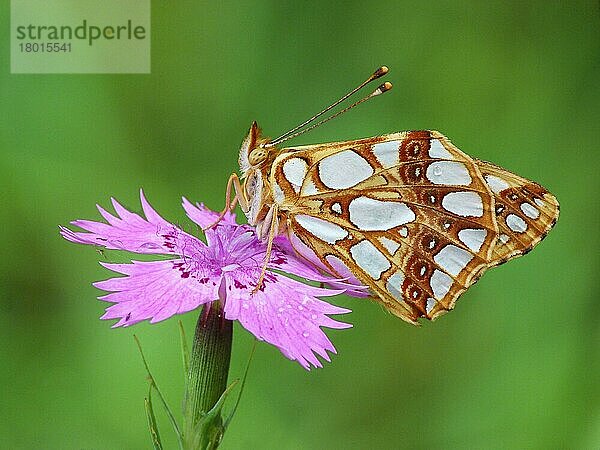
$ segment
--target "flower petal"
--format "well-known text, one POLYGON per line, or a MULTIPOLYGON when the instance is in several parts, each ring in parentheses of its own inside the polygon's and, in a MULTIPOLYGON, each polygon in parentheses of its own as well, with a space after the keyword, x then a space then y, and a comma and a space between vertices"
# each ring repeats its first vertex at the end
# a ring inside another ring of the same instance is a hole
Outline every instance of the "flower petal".
POLYGON ((250 292, 256 281, 252 275, 244 276, 240 273, 225 273, 226 288, 225 319, 238 320, 244 327, 258 338, 278 347, 286 357, 299 362, 304 368, 309 369, 311 365, 315 367, 323 367, 317 356, 318 355, 329 362, 328 352, 336 353, 336 349, 320 327, 325 326, 332 328, 348 328, 352 325, 330 319, 327 314, 341 314, 350 312, 349 310, 332 305, 317 297, 336 295, 344 292, 310 286, 274 273, 268 273, 263 288, 254 294, 250 292))
POLYGON ((151 324, 194 309, 203 304, 216 300, 218 296, 218 290, 221 283, 221 276, 210 276, 210 272, 203 274, 197 271, 191 273, 186 270, 186 262, 183 258, 173 260, 142 262, 133 260, 131 264, 120 264, 100 263, 111 271, 127 275, 94 283, 95 287, 112 293, 98 298, 105 301, 116 303, 106 309, 106 313, 100 318, 105 319, 121 319, 112 327, 129 326, 144 320, 150 319, 151 324))
POLYGON ((148 254, 169 254, 184 255, 185 250, 191 243, 195 247, 201 247, 206 246, 202 241, 186 233, 174 225, 164 220, 150 205, 145 198, 144 193, 140 190, 141 203, 147 219, 127 210, 114 199, 111 200, 118 216, 114 216, 98 205, 101 214, 108 223, 85 220, 76 220, 71 223, 85 230, 88 232, 75 232, 64 227, 60 227, 61 236, 72 242, 100 246, 110 249, 125 250, 137 253, 148 254))
MULTIPOLYGON (((189 218, 203 228, 207 228, 209 226, 214 224, 219 217, 219 213, 213 211, 205 207, 203 203, 199 203, 193 204, 184 197, 182 197, 182 205, 189 218)), ((225 214, 220 223, 227 225, 237 225, 235 221, 235 214, 228 211, 225 214)))

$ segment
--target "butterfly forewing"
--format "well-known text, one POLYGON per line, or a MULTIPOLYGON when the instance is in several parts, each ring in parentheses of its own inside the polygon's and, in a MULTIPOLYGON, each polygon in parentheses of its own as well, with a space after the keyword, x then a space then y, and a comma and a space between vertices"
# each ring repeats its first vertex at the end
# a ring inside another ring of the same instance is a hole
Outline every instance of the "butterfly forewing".
POLYGON ((489 265, 494 266, 527 253, 544 238, 557 221, 559 213, 559 204, 555 197, 540 185, 519 176, 493 164, 480 160, 474 159, 495 198, 495 210, 499 234, 490 259, 489 265))
POLYGON ((283 149, 272 165, 269 179, 274 201, 285 218, 290 241, 297 243, 298 251, 333 272, 343 276, 346 268, 374 291, 377 300, 395 314, 412 323, 422 316, 432 319, 453 307, 458 296, 478 278, 488 265, 498 238, 493 194, 483 178, 477 164, 437 132, 415 131, 359 140, 283 149))

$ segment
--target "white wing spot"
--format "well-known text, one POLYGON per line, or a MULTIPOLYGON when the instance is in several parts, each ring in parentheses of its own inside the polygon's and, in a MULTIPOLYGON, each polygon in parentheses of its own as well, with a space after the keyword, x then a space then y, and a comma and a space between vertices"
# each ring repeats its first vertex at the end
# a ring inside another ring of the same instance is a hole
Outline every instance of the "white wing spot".
POLYGON ((443 145, 438 139, 432 139, 430 142, 429 156, 432 158, 447 159, 453 159, 452 155, 443 145))
POLYGON ((350 252, 356 264, 366 272, 369 276, 375 280, 378 280, 383 272, 389 269, 391 265, 387 258, 369 241, 365 239, 352 246, 350 252))
POLYGON ((405 278, 404 273, 399 270, 389 277, 386 286, 387 291, 395 298, 401 301, 403 300, 402 290, 402 286, 405 278))
POLYGON ((375 156, 383 168, 390 168, 399 165, 399 149, 400 141, 390 141, 379 143, 372 146, 372 152, 375 156))
POLYGON ((403 227, 399 230, 399 234, 403 237, 406 238, 408 235, 408 231, 407 227, 403 227))
POLYGON ((273 197, 275 202, 279 204, 283 203, 285 199, 285 195, 283 191, 280 186, 276 183, 274 183, 273 186, 273 197))
POLYGON ((449 291, 453 283, 453 279, 448 275, 440 270, 436 269, 433 273, 430 280, 430 285, 433 292, 434 296, 437 300, 442 300, 449 291))
POLYGON ((499 240, 502 244, 506 244, 509 240, 509 236, 505 234, 500 234, 499 239, 499 240))
POLYGON ((331 205, 332 212, 333 211, 337 213, 340 214, 342 213, 342 209, 340 203, 337 202, 331 205))
POLYGON ((332 189, 346 189, 354 186, 370 177, 374 172, 370 164, 362 157, 352 150, 345 150, 327 157, 322 160, 319 164, 319 175, 323 184, 332 189))
POLYGON ((514 214, 509 214, 506 218, 506 223, 509 228, 513 231, 519 233, 524 233, 527 229, 527 223, 520 217, 514 214))
POLYGON ((426 177, 433 183, 439 185, 461 185, 468 186, 472 181, 472 179, 467 168, 463 163, 454 161, 435 161, 429 165, 426 171, 426 177))
POLYGON ((473 255, 467 251, 453 245, 445 245, 434 257, 434 261, 446 272, 454 276, 458 275, 467 265, 473 258, 473 255))
POLYGON ((350 221, 361 230, 372 231, 378 230, 385 231, 415 220, 417 215, 405 204, 397 202, 376 200, 365 196, 361 196, 354 199, 350 202, 349 207, 350 221))
POLYGON ((528 217, 532 219, 536 219, 538 218, 540 214, 538 209, 529 203, 525 202, 521 204, 520 208, 523 213, 528 217))
POLYGON ((506 181, 500 178, 493 175, 485 175, 484 178, 489 187, 493 192, 497 194, 504 190, 509 188, 510 186, 506 181))
POLYGON ((284 162, 283 167, 283 172, 286 179, 291 183, 293 188, 295 192, 299 192, 307 172, 308 168, 306 161, 300 158, 290 158, 284 162))
POLYGON ((394 255, 394 254, 400 246, 400 243, 386 237, 379 237, 378 239, 384 247, 390 254, 390 255, 394 255))
POLYGON ((538 198, 534 198, 534 202, 540 207, 543 207, 544 206, 544 202, 540 199, 538 198))
POLYGON ((328 243, 333 244, 339 240, 343 239, 349 234, 346 230, 339 226, 328 221, 311 216, 305 215, 296 215, 295 219, 299 225, 303 227, 307 231, 316 237, 328 243))
POLYGON ((487 230, 483 229, 463 229, 458 232, 458 236, 461 242, 474 252, 479 252, 487 236, 487 230))
POLYGON ((428 298, 426 304, 426 313, 429 314, 435 305, 436 304, 436 300, 432 298, 428 298))
POLYGON ((463 192, 451 192, 445 195, 442 201, 442 206, 448 211, 461 216, 466 217, 466 216, 479 217, 483 216, 483 203, 481 197, 476 192, 467 191, 463 192))
POLYGON ((304 186, 301 193, 304 196, 309 196, 318 194, 319 192, 316 186, 312 180, 309 180, 304 183, 304 186))

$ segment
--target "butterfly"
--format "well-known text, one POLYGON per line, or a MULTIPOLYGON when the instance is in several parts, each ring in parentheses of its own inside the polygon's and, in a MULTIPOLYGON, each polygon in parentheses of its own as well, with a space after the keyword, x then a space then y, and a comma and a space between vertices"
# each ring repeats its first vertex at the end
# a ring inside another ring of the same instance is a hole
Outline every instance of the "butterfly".
MULTIPOLYGON (((558 219, 559 205, 555 197, 540 185, 493 164, 467 156, 440 132, 427 130, 399 132, 369 138, 279 149, 278 144, 313 128, 367 100, 391 89, 391 83, 384 83, 369 95, 330 117, 302 130, 306 126, 372 81, 386 74, 389 70, 384 66, 378 69, 363 83, 323 111, 276 139, 265 138, 254 121, 242 144, 239 156, 241 179, 234 172, 227 183, 226 206, 222 214, 239 204, 258 236, 267 243, 267 255, 271 250, 274 237, 284 235, 298 254, 317 267, 340 278, 356 279, 369 288, 373 298, 393 314, 410 323, 417 324, 419 318, 434 319, 452 309, 460 295, 480 278, 485 270, 527 253, 546 236, 558 219)), ((263 281, 262 275, 257 284, 257 290, 263 281)))

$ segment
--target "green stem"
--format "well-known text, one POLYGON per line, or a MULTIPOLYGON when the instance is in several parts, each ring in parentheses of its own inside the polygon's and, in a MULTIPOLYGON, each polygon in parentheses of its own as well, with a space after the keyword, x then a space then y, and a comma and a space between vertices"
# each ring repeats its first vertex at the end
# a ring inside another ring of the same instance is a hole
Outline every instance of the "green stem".
POLYGON ((220 414, 213 418, 204 417, 213 408, 227 388, 227 381, 230 362, 233 329, 232 322, 225 319, 219 302, 215 301, 203 308, 197 323, 190 357, 184 405, 184 416, 186 422, 184 436, 185 447, 189 449, 206 448, 217 448, 223 429, 223 420, 220 414), (205 423, 207 418, 211 423, 205 423))

